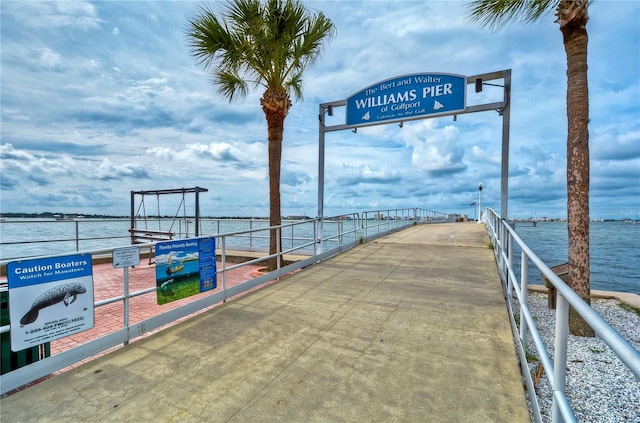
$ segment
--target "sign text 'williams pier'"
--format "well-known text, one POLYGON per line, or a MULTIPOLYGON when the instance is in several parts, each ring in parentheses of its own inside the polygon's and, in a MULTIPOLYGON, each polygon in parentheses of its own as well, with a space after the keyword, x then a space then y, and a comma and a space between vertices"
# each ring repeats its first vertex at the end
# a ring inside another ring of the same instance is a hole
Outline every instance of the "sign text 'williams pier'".
POLYGON ((413 74, 396 77, 376 83, 354 94, 346 100, 346 126, 353 127, 372 125, 397 121, 406 121, 415 119, 428 115, 435 115, 450 114, 464 111, 466 107, 466 76, 450 74, 413 74))

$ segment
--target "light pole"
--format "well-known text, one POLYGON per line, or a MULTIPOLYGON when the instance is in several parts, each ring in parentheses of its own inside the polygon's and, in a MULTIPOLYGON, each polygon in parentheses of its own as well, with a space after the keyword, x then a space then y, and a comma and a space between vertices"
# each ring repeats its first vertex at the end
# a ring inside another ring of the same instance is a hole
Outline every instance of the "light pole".
POLYGON ((479 183, 478 187, 479 191, 478 210, 478 218, 477 223, 481 223, 481 213, 482 195, 482 183, 479 183))

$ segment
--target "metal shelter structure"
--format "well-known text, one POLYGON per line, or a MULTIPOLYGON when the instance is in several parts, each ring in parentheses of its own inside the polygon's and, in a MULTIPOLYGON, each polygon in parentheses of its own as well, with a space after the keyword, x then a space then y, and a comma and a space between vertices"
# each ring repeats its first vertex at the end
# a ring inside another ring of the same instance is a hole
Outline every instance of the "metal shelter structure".
MULTIPOLYGON (((185 209, 185 194, 195 194, 195 228, 194 236, 199 236, 200 232, 199 219, 200 221, 199 204, 199 194, 202 192, 208 192, 207 188, 197 187, 186 188, 138 191, 131 191, 131 226, 129 230, 131 234, 132 244, 143 242, 155 241, 171 239, 173 235, 171 229, 163 231, 159 228, 158 230, 150 230, 147 228, 141 229, 136 227, 136 217, 139 211, 135 209, 136 196, 140 196, 141 205, 144 205, 144 196, 156 196, 159 214, 159 202, 160 196, 167 195, 178 194, 182 195, 182 200, 176 214, 177 217, 181 205, 185 209)), ((146 210, 143 217, 146 219, 146 210)))
POLYGON ((319 104, 319 151, 318 192, 318 239, 322 239, 322 220, 324 213, 324 181, 325 133, 350 129, 356 133, 359 127, 387 124, 394 122, 402 126, 404 122, 435 117, 454 116, 454 120, 460 115, 488 111, 497 111, 502 118, 501 191, 501 215, 505 220, 508 215, 509 126, 510 121, 511 69, 469 76, 449 74, 433 74, 429 73, 405 75, 378 82, 357 92, 347 99, 319 104), (475 85, 475 93, 481 92, 484 85, 503 87, 503 101, 480 104, 470 106, 466 106, 466 91, 469 84, 475 85), (333 116, 334 108, 345 107, 345 124, 326 126, 326 115, 333 116), (486 81, 503 80, 500 85, 486 81))

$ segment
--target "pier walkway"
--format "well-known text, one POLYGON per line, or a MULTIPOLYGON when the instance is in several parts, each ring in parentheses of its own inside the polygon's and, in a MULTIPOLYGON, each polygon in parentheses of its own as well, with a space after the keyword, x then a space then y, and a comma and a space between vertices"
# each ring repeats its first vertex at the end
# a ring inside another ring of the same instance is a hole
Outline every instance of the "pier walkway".
POLYGON ((471 222, 416 226, 359 246, 333 258, 290 275, 279 282, 250 293, 0 400, 0 418, 2 422, 391 422, 530 422, 504 298, 485 227, 471 222))

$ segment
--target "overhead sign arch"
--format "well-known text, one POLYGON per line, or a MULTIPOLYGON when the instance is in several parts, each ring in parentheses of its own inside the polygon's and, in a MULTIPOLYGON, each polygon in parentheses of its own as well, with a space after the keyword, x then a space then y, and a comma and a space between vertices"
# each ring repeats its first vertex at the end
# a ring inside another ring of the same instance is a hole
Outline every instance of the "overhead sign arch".
POLYGON ((319 156, 318 187, 318 239, 322 239, 322 223, 324 212, 324 173, 325 133, 350 129, 355 132, 360 127, 410 121, 435 117, 454 116, 485 111, 497 111, 503 120, 502 131, 501 182, 501 216, 506 219, 508 215, 508 177, 511 69, 469 76, 444 73, 422 73, 403 75, 377 82, 358 91, 346 99, 319 104, 319 156), (474 83, 476 93, 482 91, 483 85, 503 87, 503 101, 467 106, 467 87, 474 83), (326 126, 326 115, 333 116, 334 108, 345 107, 345 124, 326 126), (488 83, 488 81, 503 80, 502 84, 488 83))

